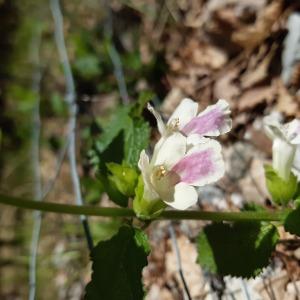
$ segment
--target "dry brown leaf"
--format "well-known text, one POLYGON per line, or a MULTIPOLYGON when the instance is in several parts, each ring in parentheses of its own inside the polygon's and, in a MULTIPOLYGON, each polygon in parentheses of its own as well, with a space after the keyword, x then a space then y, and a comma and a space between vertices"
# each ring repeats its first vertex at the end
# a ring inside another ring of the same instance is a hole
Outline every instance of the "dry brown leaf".
POLYGON ((176 87, 175 87, 171 89, 167 95, 164 100, 161 108, 162 112, 168 115, 171 115, 180 102, 184 97, 184 94, 180 88, 176 87))
POLYGON ((185 47, 181 49, 180 54, 181 58, 188 62, 188 63, 192 65, 196 65, 206 67, 213 69, 218 69, 222 67, 227 61, 227 56, 224 51, 212 45, 202 42, 195 38, 191 38, 185 46, 185 47))
MULTIPOLYGON (((292 300, 290 299, 285 297, 285 288, 289 280, 286 270, 282 270, 277 273, 277 274, 273 273, 272 275, 268 277, 267 284, 272 286, 272 290, 275 295, 276 299, 285 300, 292 300)), ((270 287, 266 286, 266 281, 261 281, 255 288, 259 293, 261 296, 263 300, 270 300, 270 287)))
POLYGON ((236 43, 246 49, 250 50, 255 48, 265 40, 269 35, 273 25, 278 19, 282 11, 282 0, 275 0, 263 10, 262 9, 260 13, 255 24, 243 27, 232 34, 232 41, 236 43))
POLYGON ((281 79, 276 80, 276 85, 278 94, 277 103, 275 107, 276 110, 286 115, 287 116, 293 116, 296 114, 294 113, 298 111, 298 105, 297 101, 288 91, 284 85, 281 79))
POLYGON ((275 51, 277 47, 273 46, 262 61, 256 66, 251 70, 246 71, 246 72, 241 78, 241 84, 243 89, 246 89, 260 82, 265 79, 268 75, 268 69, 271 61, 275 53, 275 51))
POLYGON ((239 71, 237 68, 231 70, 227 72, 217 80, 214 86, 213 92, 214 98, 218 99, 221 98, 225 99, 229 102, 231 107, 233 107, 234 103, 234 101, 239 94, 240 96, 240 89, 237 84, 233 81, 237 78, 239 71))
POLYGON ((261 87, 257 87, 250 90, 247 90, 241 97, 238 102, 237 106, 240 111, 244 111, 255 108, 258 105, 265 102, 271 102, 273 98, 274 99, 275 95, 275 91, 273 86, 265 86, 261 87))
POLYGON ((271 157, 272 151, 272 142, 266 135, 262 129, 255 129, 252 125, 250 129, 247 133, 247 136, 252 145, 256 147, 255 148, 265 153, 270 157, 271 157))
MULTIPOLYGON (((186 281, 193 299, 200 296, 202 293, 202 286, 204 282, 203 276, 201 270, 199 266, 196 262, 197 256, 197 251, 195 245, 190 242, 186 236, 181 234, 177 238, 177 242, 179 251, 182 255, 181 256, 182 267, 186 281)), ((181 279, 180 278, 178 270, 178 265, 175 250, 172 244, 171 240, 169 240, 170 250, 166 255, 166 268, 168 277, 175 277, 181 288, 183 288, 181 279)))

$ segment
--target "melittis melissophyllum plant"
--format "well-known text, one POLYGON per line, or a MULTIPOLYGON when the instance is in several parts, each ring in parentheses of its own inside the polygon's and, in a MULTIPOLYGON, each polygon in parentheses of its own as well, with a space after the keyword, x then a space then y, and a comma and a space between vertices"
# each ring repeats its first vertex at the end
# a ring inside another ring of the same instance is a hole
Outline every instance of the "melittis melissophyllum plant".
POLYGON ((99 193, 96 189, 106 192, 111 200, 120 208, 88 207, 31 201, 0 195, 0 202, 21 207, 48 211, 122 218, 111 239, 100 241, 91 254, 93 272, 91 281, 87 284, 85 299, 126 300, 144 300, 145 291, 142 284, 142 270, 147 264, 147 257, 151 250, 144 230, 153 220, 157 222, 161 219, 188 219, 207 220, 212 221, 201 230, 197 239, 198 257, 197 261, 206 271, 223 276, 228 275, 247 278, 253 277, 261 273, 268 265, 279 238, 277 227, 283 225, 286 231, 300 236, 300 210, 298 174, 299 168, 296 162, 300 160, 297 154, 300 138, 299 121, 295 120, 283 125, 270 117, 264 118, 264 126, 268 135, 273 141, 273 166, 266 166, 266 183, 274 203, 272 209, 249 203, 239 212, 212 212, 200 211, 196 205, 198 198, 198 187, 217 182, 224 174, 224 162, 221 144, 217 141, 217 137, 230 131, 232 122, 228 103, 223 99, 199 113, 197 103, 190 99, 183 99, 167 121, 147 102, 152 97, 145 93, 134 103, 119 108, 114 112, 113 117, 106 125, 102 124, 102 132, 97 136, 93 136, 94 144, 88 155, 91 164, 95 168, 96 179, 88 178, 82 182, 85 191, 91 191, 88 198, 99 193), (150 150, 150 125, 143 117, 149 110, 155 118, 160 136, 150 150))

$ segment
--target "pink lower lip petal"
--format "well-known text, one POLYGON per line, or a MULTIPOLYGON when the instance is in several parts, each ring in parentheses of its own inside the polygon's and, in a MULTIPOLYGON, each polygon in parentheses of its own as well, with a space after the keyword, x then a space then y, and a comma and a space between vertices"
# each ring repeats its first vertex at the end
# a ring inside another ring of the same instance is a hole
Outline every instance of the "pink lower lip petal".
POLYGON ((208 149, 201 152, 194 153, 185 157, 176 164, 171 170, 175 172, 180 176, 180 182, 185 182, 183 183, 191 184, 199 179, 209 175, 214 171, 214 165, 212 159, 212 155, 213 149, 208 149))

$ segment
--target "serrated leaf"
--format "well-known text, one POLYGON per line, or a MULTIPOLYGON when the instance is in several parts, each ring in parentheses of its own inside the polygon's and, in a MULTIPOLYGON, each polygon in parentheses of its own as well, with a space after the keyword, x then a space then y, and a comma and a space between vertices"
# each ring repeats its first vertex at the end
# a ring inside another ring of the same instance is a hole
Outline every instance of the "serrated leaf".
POLYGON ((298 207, 294 210, 289 213, 288 214, 285 219, 284 222, 284 227, 286 231, 292 234, 294 234, 298 236, 300 236, 300 208, 298 200, 297 201, 298 207))
POLYGON ((210 271, 224 276, 228 275, 247 278, 257 276, 269 263, 270 257, 279 237, 276 227, 271 224, 264 224, 256 222, 239 222, 232 224, 217 223, 206 226, 200 234, 198 238, 198 263, 204 268, 210 271))
POLYGON ((93 264, 92 265, 93 272, 91 281, 86 287, 86 291, 85 300, 118 300, 122 299, 131 300, 142 300, 144 297, 144 292, 142 284, 142 270, 147 264, 147 257, 150 248, 145 234, 138 230, 128 226, 122 226, 117 234, 111 240, 100 242, 93 250, 91 256, 93 264))
POLYGON ((125 148, 124 150, 125 154, 124 161, 129 165, 134 167, 137 166, 138 160, 139 160, 139 156, 142 150, 148 147, 150 132, 150 128, 148 123, 141 119, 131 119, 128 121, 128 125, 125 130, 125 148))
POLYGON ((289 179, 287 181, 282 179, 271 166, 267 165, 265 165, 265 171, 266 183, 268 190, 272 197, 272 200, 277 204, 282 205, 286 205, 291 199, 292 201, 294 196, 296 193, 298 184, 297 183, 297 177, 291 172, 289 179))

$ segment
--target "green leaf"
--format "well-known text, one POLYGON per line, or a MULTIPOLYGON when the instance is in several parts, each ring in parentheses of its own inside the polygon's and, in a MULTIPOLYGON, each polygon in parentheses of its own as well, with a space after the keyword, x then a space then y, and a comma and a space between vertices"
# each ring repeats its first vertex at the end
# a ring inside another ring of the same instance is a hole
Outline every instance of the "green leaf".
POLYGON ((272 197, 272 200, 277 204, 282 205, 286 205, 291 199, 292 201, 295 194, 296 194, 297 188, 297 178, 292 172, 290 175, 289 180, 286 181, 281 178, 272 167, 273 166, 265 165, 265 171, 266 183, 268 190, 272 197))
POLYGON ((276 227, 271 224, 266 224, 255 222, 239 222, 232 224, 217 223, 206 226, 200 234, 198 238, 198 263, 204 268, 209 270, 210 272, 222 275, 228 275, 247 278, 257 276, 269 263, 271 254, 274 249, 279 237, 276 227))
POLYGON ((89 177, 82 177, 80 180, 81 186, 84 194, 84 198, 87 203, 95 204, 99 202, 102 194, 104 191, 104 187, 101 181, 98 181, 100 180, 89 177))
POLYGON ((287 214, 287 215, 284 221, 284 227, 286 231, 292 234, 294 234, 298 236, 300 236, 300 199, 298 198, 295 202, 297 207, 296 208, 296 209, 287 214))
POLYGON ((129 197, 134 196, 137 183, 138 179, 138 175, 135 169, 134 169, 123 164, 123 165, 118 164, 111 162, 112 163, 107 163, 106 165, 108 169, 111 173, 112 175, 109 176, 109 179, 114 182, 119 191, 124 195, 129 197))
POLYGON ((123 207, 127 207, 128 205, 128 197, 127 197, 120 192, 116 185, 115 181, 108 177, 102 174, 99 174, 98 177, 101 181, 104 187, 105 191, 111 200, 118 205, 123 207))
POLYGON ((103 128, 103 132, 96 142, 96 148, 99 153, 102 153, 112 142, 120 133, 128 123, 128 115, 130 108, 129 106, 123 106, 116 110, 116 111, 111 121, 103 128))
POLYGON ((91 255, 93 272, 91 281, 86 287, 86 291, 85 300, 118 300, 122 299, 131 300, 142 300, 144 297, 144 292, 142 284, 142 270, 147 264, 147 257, 150 248, 145 234, 138 230, 128 226, 122 226, 117 234, 107 241, 100 242, 93 250, 91 255))
POLYGON ((90 222, 90 226, 93 237, 94 240, 100 242, 98 241, 102 241, 107 240, 111 238, 116 234, 117 234, 120 228, 123 224, 122 223, 122 219, 120 218, 109 218, 105 220, 101 220, 101 222, 90 222))
POLYGON ((147 103, 152 99, 153 99, 155 95, 152 92, 148 91, 144 91, 139 94, 138 100, 134 103, 132 108, 130 114, 132 117, 136 118, 141 116, 144 108, 147 103))
POLYGON ((150 129, 149 124, 141 119, 131 119, 128 121, 128 125, 125 130, 125 155, 124 160, 127 164, 131 166, 136 167, 139 159, 140 152, 148 147, 149 140, 150 134, 150 129))

